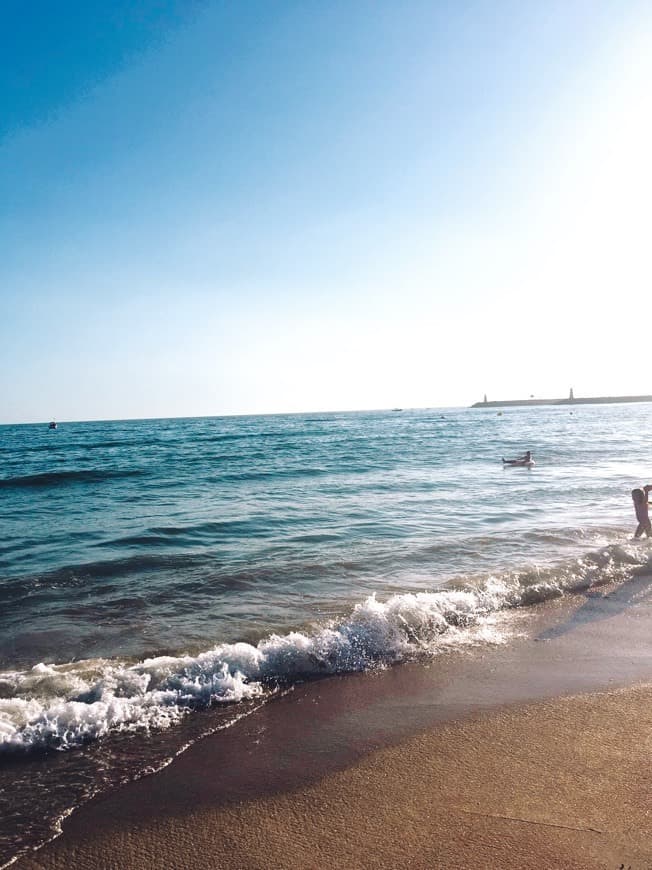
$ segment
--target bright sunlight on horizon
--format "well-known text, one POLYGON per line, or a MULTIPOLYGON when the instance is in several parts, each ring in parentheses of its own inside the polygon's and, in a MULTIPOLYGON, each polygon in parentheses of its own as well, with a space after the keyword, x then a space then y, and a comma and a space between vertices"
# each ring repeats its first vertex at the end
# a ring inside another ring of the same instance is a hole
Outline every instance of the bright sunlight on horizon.
POLYGON ((649 312, 648 214, 652 193, 652 119, 648 106, 652 75, 652 7, 649 3, 576 0, 471 2, 246 2, 129 0, 22 4, 12 0, 3 6, 0 136, 1 423, 288 412, 469 405, 479 400, 563 397, 651 393, 644 321, 649 312))

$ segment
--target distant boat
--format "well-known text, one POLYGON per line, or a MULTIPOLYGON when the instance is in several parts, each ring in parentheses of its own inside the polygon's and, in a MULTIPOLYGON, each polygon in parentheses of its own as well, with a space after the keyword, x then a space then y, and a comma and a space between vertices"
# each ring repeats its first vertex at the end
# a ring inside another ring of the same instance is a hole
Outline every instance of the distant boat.
POLYGON ((56 430, 57 428, 57 424, 55 421, 51 421, 48 426, 48 429, 51 430, 56 430))
POLYGON ((397 408, 393 408, 392 411, 401 411, 404 409, 400 408, 396 407, 397 408))

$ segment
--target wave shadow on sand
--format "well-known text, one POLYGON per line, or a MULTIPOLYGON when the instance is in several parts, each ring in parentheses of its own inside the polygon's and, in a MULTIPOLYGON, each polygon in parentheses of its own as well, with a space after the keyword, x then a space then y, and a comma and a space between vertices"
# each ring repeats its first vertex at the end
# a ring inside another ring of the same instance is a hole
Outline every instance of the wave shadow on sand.
POLYGON ((587 590, 583 593, 586 599, 585 603, 570 615, 565 622, 545 630, 537 636, 536 640, 549 640, 563 636, 587 624, 611 618, 624 612, 634 606, 641 603, 652 595, 652 574, 647 572, 636 574, 605 595, 598 589, 592 588, 587 590))

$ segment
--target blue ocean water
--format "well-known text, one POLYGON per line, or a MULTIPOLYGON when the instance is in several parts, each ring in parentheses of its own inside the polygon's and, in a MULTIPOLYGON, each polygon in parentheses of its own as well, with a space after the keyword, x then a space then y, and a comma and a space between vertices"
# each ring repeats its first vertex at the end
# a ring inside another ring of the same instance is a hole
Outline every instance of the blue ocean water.
POLYGON ((505 614, 555 596, 627 576, 650 557, 646 543, 630 541, 635 524, 630 489, 648 482, 650 404, 493 409, 443 409, 250 417, 68 423, 0 427, 0 765, 0 785, 12 799, 0 825, 1 859, 48 836, 58 817, 97 790, 161 765, 190 740, 247 712, 296 680, 329 673, 367 669, 431 655, 457 644, 494 642, 505 629, 505 614), (503 468, 501 458, 532 449, 537 464, 532 468, 503 468))

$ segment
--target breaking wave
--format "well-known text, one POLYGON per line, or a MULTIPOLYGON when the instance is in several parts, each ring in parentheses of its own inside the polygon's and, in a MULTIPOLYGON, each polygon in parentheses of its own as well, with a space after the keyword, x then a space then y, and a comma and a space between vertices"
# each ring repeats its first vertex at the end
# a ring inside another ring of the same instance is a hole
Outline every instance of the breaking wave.
POLYGON ((569 592, 623 579, 648 562, 649 551, 636 546, 612 545, 562 565, 482 578, 430 592, 395 594, 383 602, 372 596, 357 604, 346 618, 315 626, 312 630, 269 635, 256 645, 242 642, 218 645, 197 655, 160 656, 133 663, 99 659, 63 664, 38 664, 28 670, 0 673, 0 750, 67 749, 115 732, 144 731, 168 727, 181 720, 192 709, 264 697, 296 681, 331 674, 366 670, 433 655, 443 649, 466 643, 501 640, 501 633, 491 621, 499 611, 535 604, 569 592))

